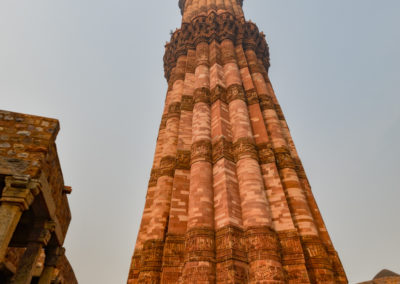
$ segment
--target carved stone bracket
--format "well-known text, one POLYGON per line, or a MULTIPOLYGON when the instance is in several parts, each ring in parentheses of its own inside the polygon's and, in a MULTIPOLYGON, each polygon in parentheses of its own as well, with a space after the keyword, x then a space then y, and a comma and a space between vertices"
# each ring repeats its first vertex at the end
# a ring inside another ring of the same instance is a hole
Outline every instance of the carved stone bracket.
POLYGON ((235 162, 236 162, 244 158, 251 158, 257 160, 258 160, 258 157, 256 147, 252 138, 248 137, 242 137, 244 138, 239 138, 233 145, 233 151, 235 162))
POLYGON ((210 141, 208 140, 202 140, 195 142, 192 144, 191 157, 191 164, 201 161, 212 162, 212 146, 210 141))
POLYGON ((210 90, 207 88, 199 88, 194 91, 194 97, 193 95, 194 104, 201 103, 205 103, 209 105, 210 105, 210 90))
POLYGON ((231 161, 234 161, 233 148, 233 144, 224 137, 222 137, 217 141, 213 143, 212 149, 213 155, 212 153, 213 159, 213 164, 217 163, 220 159, 224 158, 231 161))
POLYGON ((29 242, 33 242, 42 244, 43 246, 47 245, 50 239, 52 234, 54 231, 56 226, 55 222, 51 221, 46 221, 40 222, 40 221, 36 223, 35 223, 32 231, 28 239, 29 242))
POLYGON ((296 168, 295 165, 294 161, 288 149, 284 147, 280 147, 282 148, 278 148, 274 149, 275 155, 277 161, 277 165, 278 169, 282 169, 289 168, 294 169, 296 168))
POLYGON ((245 93, 242 85, 239 85, 235 84, 230 86, 229 86, 227 90, 227 102, 228 104, 235 100, 241 100, 245 101, 245 93))
POLYGON ((46 248, 45 250, 46 254, 45 265, 47 266, 56 267, 61 257, 64 256, 65 252, 65 248, 61 247, 53 247, 49 248, 46 248))
POLYGON ((37 181, 32 181, 29 176, 7 176, 5 179, 6 185, 1 196, 0 203, 5 203, 19 205, 22 211, 28 210, 34 199, 36 195, 38 195, 40 191, 40 185, 37 181))

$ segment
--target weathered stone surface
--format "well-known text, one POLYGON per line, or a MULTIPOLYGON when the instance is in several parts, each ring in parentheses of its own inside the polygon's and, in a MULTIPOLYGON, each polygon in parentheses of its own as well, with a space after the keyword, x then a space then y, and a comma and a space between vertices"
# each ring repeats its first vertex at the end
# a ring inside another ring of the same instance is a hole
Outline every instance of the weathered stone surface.
POLYGON ((385 270, 380 271, 374 278, 373 280, 360 283, 358 284, 396 284, 400 283, 400 275, 388 270, 384 269, 385 270))
POLYGON ((53 268, 49 270, 44 267, 46 246, 53 246, 62 247, 71 219, 71 215, 66 195, 71 193, 71 188, 65 186, 57 153, 55 141, 59 128, 58 120, 53 119, 4 111, 0 111, 0 228, 0 282, 13 276, 15 283, 30 283, 32 276, 39 277, 46 271, 46 279, 52 281, 58 279, 68 279, 69 283, 77 283, 71 267, 68 271, 53 268))
MULTIPOLYGON (((168 91, 141 225, 128 279, 128 283, 304 283, 347 283, 347 279, 339 258, 332 244, 313 196, 302 164, 296 150, 281 108, 268 78, 269 52, 265 36, 254 23, 245 20, 240 0, 183 1, 179 5, 183 14, 181 28, 175 31, 166 47, 164 59, 165 76, 168 82, 168 91)), ((24 163, 17 166, 23 169, 24 163)))

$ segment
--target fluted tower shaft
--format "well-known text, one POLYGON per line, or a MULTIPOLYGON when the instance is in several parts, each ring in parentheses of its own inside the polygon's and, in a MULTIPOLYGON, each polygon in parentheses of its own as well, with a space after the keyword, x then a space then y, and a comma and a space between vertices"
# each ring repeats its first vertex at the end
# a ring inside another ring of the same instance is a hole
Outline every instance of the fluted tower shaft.
POLYGON ((175 31, 166 46, 164 65, 168 88, 142 220, 127 283, 337 283, 347 283, 347 278, 322 219, 281 109, 268 76, 269 62, 269 50, 264 36, 254 23, 245 20, 241 0, 179 0, 182 16, 182 27, 175 31))

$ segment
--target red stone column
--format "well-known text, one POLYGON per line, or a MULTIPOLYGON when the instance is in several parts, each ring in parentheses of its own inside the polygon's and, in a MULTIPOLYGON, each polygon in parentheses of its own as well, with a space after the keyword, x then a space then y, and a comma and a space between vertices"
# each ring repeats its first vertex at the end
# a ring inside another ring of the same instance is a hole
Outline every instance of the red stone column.
POLYGON ((267 201, 256 149, 252 131, 239 69, 236 60, 234 45, 231 40, 224 40, 221 44, 223 58, 225 82, 227 86, 227 101, 229 104, 230 121, 232 126, 234 157, 235 156, 237 174, 239 182, 239 189, 241 201, 243 224, 246 231, 246 244, 247 246, 250 275, 249 283, 267 283, 273 280, 278 281, 274 283, 284 283, 284 278, 283 269, 282 269, 277 236, 272 229, 272 222, 269 210, 269 205, 267 201))
POLYGON ((163 256, 162 272, 161 283, 178 283, 181 276, 184 262, 185 236, 187 228, 187 215, 190 180, 190 162, 192 138, 193 99, 195 75, 194 73, 196 56, 195 55, 195 50, 189 50, 187 57, 184 85, 180 108, 180 118, 177 151, 176 167, 174 176, 168 225, 167 230, 167 234, 164 247, 163 256))
POLYGON ((271 138, 279 172, 281 179, 287 198, 289 206, 301 239, 306 258, 306 264, 308 269, 310 280, 319 283, 334 283, 333 269, 328 257, 326 249, 320 239, 318 229, 312 213, 310 209, 306 195, 296 171, 296 167, 287 142, 284 136, 279 117, 279 111, 276 110, 273 98, 261 72, 261 68, 258 64, 258 60, 256 54, 253 50, 249 49, 246 52, 246 57, 249 64, 255 67, 251 70, 251 74, 258 93, 267 95, 261 97, 261 102, 264 106, 263 114, 266 125, 271 138))
POLYGON ((165 235, 169 214, 174 173, 176 163, 177 145, 180 114, 180 102, 183 90, 183 80, 185 75, 186 61, 186 56, 181 56, 178 60, 176 66, 173 70, 169 83, 169 89, 166 100, 161 128, 162 134, 160 130, 162 146, 156 151, 155 162, 156 167, 152 172, 152 178, 149 184, 149 189, 146 201, 145 213, 146 217, 142 221, 143 227, 139 233, 139 238, 144 241, 140 242, 143 248, 138 250, 137 257, 134 256, 132 265, 137 269, 132 269, 131 282, 135 284, 134 279, 137 278, 139 283, 146 281, 151 281, 160 282, 161 273, 162 259, 165 235), (141 272, 137 275, 138 270, 141 272))
POLYGON ((226 90, 224 80, 224 74, 222 66, 220 45, 215 41, 210 44, 210 78, 212 110, 211 108, 212 126, 211 130, 213 150, 213 176, 214 198, 215 223, 216 237, 216 271, 217 283, 244 283, 247 281, 248 269, 246 250, 244 240, 244 234, 237 176, 236 175, 236 167, 232 150, 232 134, 229 115, 229 109, 226 99, 226 90))
POLYGON ((282 264, 285 270, 286 280, 289 283, 309 283, 308 273, 305 264, 304 256, 297 230, 294 225, 290 211, 281 182, 274 155, 271 142, 264 120, 259 102, 259 96, 255 87, 250 73, 250 69, 242 46, 236 46, 236 53, 239 63, 240 71, 246 94, 249 113, 255 140, 257 146, 259 158, 268 200, 272 217, 273 227, 278 234, 281 246, 282 264))
POLYGON ((319 209, 312 192, 311 187, 305 172, 300 158, 297 151, 293 140, 291 136, 289 128, 275 94, 268 76, 266 81, 269 92, 272 96, 278 115, 281 124, 283 136, 284 136, 288 144, 291 155, 294 160, 297 174, 301 182, 302 188, 304 189, 310 209, 316 223, 321 241, 325 245, 334 269, 336 283, 348 283, 346 275, 340 260, 331 240, 319 209))
POLYGON ((192 132, 192 145, 188 218, 186 241, 185 264, 182 278, 184 283, 215 283, 215 242, 214 219, 214 201, 211 147, 211 122, 210 93, 209 48, 207 43, 201 41, 196 48, 196 54, 197 66, 195 72, 195 87, 192 132))
POLYGON ((157 140, 156 147, 150 179, 148 184, 148 188, 146 196, 146 202, 144 208, 140 227, 137 238, 133 257, 131 262, 130 269, 128 277, 128 284, 132 284, 137 283, 140 271, 143 246, 144 241, 148 239, 147 232, 147 228, 150 223, 151 213, 152 215, 153 202, 157 187, 157 183, 159 172, 158 166, 159 166, 161 159, 162 151, 164 143, 164 136, 166 129, 166 121, 168 113, 168 98, 170 94, 170 90, 169 90, 166 97, 165 104, 157 140))

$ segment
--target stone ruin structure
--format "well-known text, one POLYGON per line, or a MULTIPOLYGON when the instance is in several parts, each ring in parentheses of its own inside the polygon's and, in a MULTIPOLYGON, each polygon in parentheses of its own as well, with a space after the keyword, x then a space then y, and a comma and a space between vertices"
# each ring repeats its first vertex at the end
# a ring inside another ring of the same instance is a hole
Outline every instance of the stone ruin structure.
POLYGON ((0 111, 0 284, 28 284, 32 283, 45 284, 73 284, 77 283, 72 269, 64 253, 63 245, 71 218, 67 195, 71 192, 71 188, 64 185, 63 177, 57 153, 55 141, 59 128, 59 122, 53 119, 9 112, 0 111))
POLYGON ((400 284, 400 275, 386 269, 385 269, 381 271, 374 277, 374 279, 373 280, 360 283, 358 284, 400 284))
POLYGON ((179 5, 183 15, 181 28, 175 31, 165 49, 164 66, 168 87, 143 214, 127 283, 348 283, 347 278, 319 211, 306 175, 290 134, 288 126, 269 79, 269 50, 264 35, 254 23, 245 20, 241 0, 180 0, 179 5))

